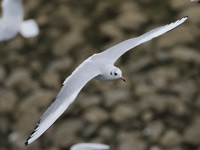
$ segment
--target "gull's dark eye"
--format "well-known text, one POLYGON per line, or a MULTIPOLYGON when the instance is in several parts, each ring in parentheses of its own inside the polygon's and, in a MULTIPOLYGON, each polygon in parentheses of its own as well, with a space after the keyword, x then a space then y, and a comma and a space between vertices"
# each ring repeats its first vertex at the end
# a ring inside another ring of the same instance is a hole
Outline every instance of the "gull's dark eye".
POLYGON ((117 74, 118 73, 114 73, 115 77, 117 74))
POLYGON ((110 72, 110 75, 112 75, 112 72, 110 72))

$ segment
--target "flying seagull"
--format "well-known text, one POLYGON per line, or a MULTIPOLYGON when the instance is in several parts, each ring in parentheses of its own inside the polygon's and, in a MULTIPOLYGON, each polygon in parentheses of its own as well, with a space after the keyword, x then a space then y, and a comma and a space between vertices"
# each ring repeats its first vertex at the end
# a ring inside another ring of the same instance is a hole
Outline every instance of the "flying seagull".
POLYGON ((120 79, 125 81, 121 71, 118 67, 114 66, 115 61, 122 55, 134 47, 138 46, 138 45, 148 41, 169 31, 173 29, 183 23, 188 17, 183 17, 183 18, 173 23, 163 26, 154 29, 138 37, 129 39, 118 44, 100 53, 92 55, 76 68, 74 72, 64 81, 63 86, 58 94, 56 99, 45 112, 37 124, 34 130, 28 138, 24 145, 30 144, 43 134, 59 117, 75 99, 80 91, 85 85, 88 82, 92 79, 96 79, 104 81, 110 81, 120 79))
POLYGON ((107 145, 103 144, 89 143, 81 143, 79 144, 74 145, 69 149, 72 150, 108 150, 111 148, 107 145))
POLYGON ((24 14, 22 0, 2 0, 2 4, 1 2, 2 8, 2 18, 0 18, 0 41, 6 41, 11 39, 15 37, 18 33, 19 32, 21 33, 23 37, 27 38, 36 36, 37 34, 38 36, 39 31, 37 23, 32 19, 27 20, 25 21, 23 20, 24 16, 24 14))
POLYGON ((200 3, 200 0, 189 0, 192 2, 196 2, 200 3))

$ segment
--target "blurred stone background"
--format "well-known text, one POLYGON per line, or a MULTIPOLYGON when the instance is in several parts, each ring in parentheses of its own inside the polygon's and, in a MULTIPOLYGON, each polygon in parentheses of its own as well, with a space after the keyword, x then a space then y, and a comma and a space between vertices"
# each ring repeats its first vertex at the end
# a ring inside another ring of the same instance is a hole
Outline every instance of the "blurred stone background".
POLYGON ((138 36, 155 27, 170 23, 184 16, 190 16, 184 24, 162 36, 139 46, 121 57, 115 65, 122 69, 127 82, 117 81, 112 82, 90 81, 83 89, 76 100, 48 131, 28 147, 28 150, 67 150, 74 144, 82 142, 96 142, 110 145, 113 150, 200 150, 200 144, 200 66, 200 6, 196 3, 192 3, 188 0, 171 0, 167 1, 149 0, 136 1, 126 0, 81 0, 77 1, 73 0, 30 0, 24 2, 25 18, 35 18, 40 28, 40 35, 31 39, 25 39, 20 35, 10 41, 0 43, 0 150, 25 150, 24 143, 34 128, 38 120, 57 95, 65 78, 84 60, 91 55, 102 51, 128 38, 138 36))

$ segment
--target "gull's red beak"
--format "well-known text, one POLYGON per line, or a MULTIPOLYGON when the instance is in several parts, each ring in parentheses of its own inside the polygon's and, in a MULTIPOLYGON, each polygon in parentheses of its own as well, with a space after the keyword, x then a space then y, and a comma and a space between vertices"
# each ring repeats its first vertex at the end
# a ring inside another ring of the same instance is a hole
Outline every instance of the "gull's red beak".
POLYGON ((126 82, 125 78, 122 76, 120 79, 124 81, 125 82, 126 82))

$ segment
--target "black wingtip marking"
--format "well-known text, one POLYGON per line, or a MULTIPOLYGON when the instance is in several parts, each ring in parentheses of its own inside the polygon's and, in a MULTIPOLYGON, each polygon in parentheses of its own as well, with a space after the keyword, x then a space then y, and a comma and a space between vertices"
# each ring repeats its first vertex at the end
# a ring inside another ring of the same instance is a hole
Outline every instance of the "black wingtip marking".
POLYGON ((25 147, 26 146, 29 144, 28 141, 31 137, 32 136, 29 136, 25 143, 25 147))
POLYGON ((36 132, 34 129, 33 131, 30 135, 30 137, 36 132))
POLYGON ((28 141, 26 141, 25 144, 26 147, 28 145, 28 141))
POLYGON ((35 130, 34 130, 27 139, 26 143, 25 141, 25 146, 27 146, 29 144, 28 141, 35 132, 35 130))
POLYGON ((34 129, 35 130, 38 128, 39 124, 38 122, 36 126, 34 129))
POLYGON ((183 19, 187 19, 188 17, 189 16, 185 16, 181 18, 177 21, 179 21, 183 19))
POLYGON ((41 120, 39 120, 39 121, 36 125, 36 126, 33 131, 30 135, 25 143, 25 147, 26 146, 29 144, 28 141, 31 137, 36 131, 36 129, 37 129, 39 125, 41 120))

